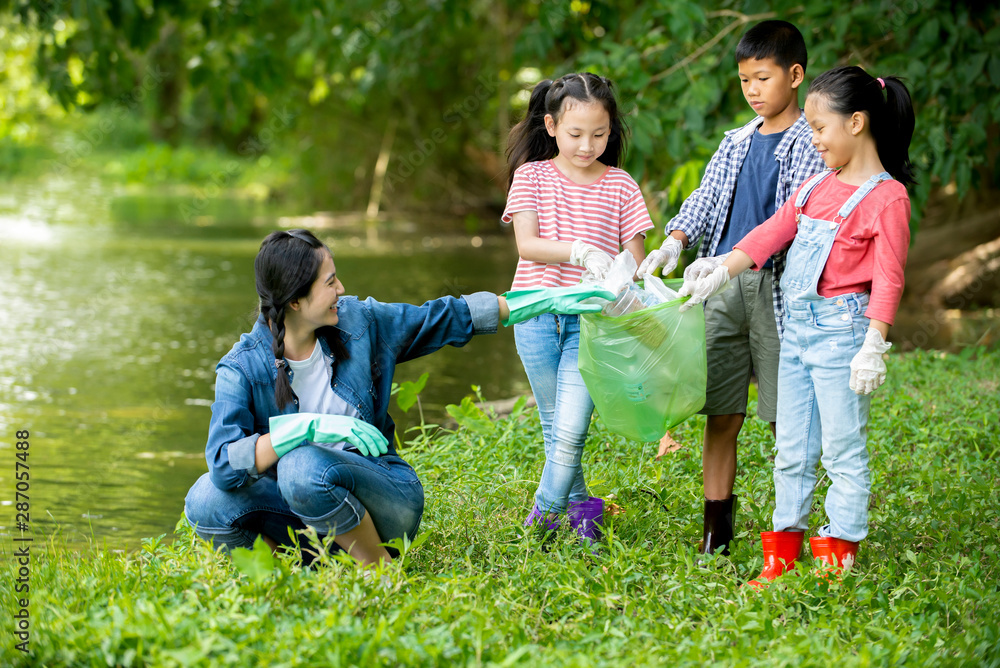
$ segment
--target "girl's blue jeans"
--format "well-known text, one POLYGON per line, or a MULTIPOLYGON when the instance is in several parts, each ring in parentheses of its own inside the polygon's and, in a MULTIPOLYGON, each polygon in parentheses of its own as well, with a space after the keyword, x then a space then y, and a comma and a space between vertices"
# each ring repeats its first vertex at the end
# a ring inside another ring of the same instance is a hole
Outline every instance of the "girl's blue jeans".
POLYGON ((537 404, 543 432, 545 462, 540 482, 535 495, 535 505, 541 512, 565 513, 569 504, 586 501, 589 496, 583 474, 581 460, 594 406, 578 368, 579 330, 579 316, 544 314, 514 326, 515 343, 537 404))
POLYGON ((858 396, 849 387, 850 363, 863 344, 869 321, 864 315, 869 298, 864 293, 815 300, 785 300, 785 330, 780 353, 778 382, 777 443, 774 476, 776 499, 773 526, 775 531, 808 530, 808 517, 817 480, 817 464, 821 461, 831 482, 824 502, 828 523, 819 530, 820 535, 855 542, 865 539, 868 529, 868 506, 871 487, 868 450, 866 446, 870 396, 858 396))
POLYGON ((321 536, 342 534, 357 527, 366 512, 370 514, 380 538, 387 541, 407 535, 411 539, 417 534, 424 507, 423 488, 414 470, 399 456, 390 454, 379 457, 367 457, 353 451, 328 449, 313 445, 302 445, 284 455, 275 467, 249 485, 228 491, 217 488, 206 473, 191 487, 185 501, 185 516, 198 535, 228 549, 235 547, 251 547, 259 534, 264 534, 283 545, 292 545, 287 529, 299 530, 312 526, 321 536))

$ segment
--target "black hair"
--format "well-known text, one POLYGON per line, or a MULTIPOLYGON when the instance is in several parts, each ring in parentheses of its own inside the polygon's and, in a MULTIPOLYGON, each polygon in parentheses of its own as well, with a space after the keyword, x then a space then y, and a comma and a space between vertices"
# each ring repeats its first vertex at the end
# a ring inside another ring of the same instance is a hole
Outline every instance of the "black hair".
POLYGON ((546 115, 551 115, 558 124, 565 99, 571 98, 587 103, 594 102, 601 103, 609 115, 611 124, 607 147, 598 160, 603 164, 615 167, 620 166, 626 150, 628 128, 618 106, 610 79, 589 72, 568 74, 557 80, 544 80, 536 85, 531 95, 526 116, 510 130, 507 143, 508 191, 512 185, 515 171, 522 165, 528 162, 553 158, 559 152, 555 138, 548 134, 544 120, 546 115))
POLYGON ((787 70, 797 63, 805 70, 807 65, 807 51, 804 39, 800 31, 790 22, 779 20, 766 20, 755 25, 744 33, 736 47, 735 58, 737 63, 750 59, 762 60, 770 57, 781 67, 787 70))
POLYGON ((829 110, 847 117, 856 112, 863 112, 867 116, 871 134, 875 141, 879 158, 883 166, 894 178, 905 186, 915 183, 913 170, 908 153, 915 126, 915 117, 909 90, 898 77, 888 76, 878 79, 856 66, 842 66, 827 71, 816 77, 809 87, 807 95, 822 95, 829 110))
MULTIPOLYGON (((280 410, 294 398, 284 354, 285 317, 288 302, 307 296, 317 276, 326 253, 332 254, 328 247, 306 229, 273 232, 264 239, 254 262, 255 278, 260 311, 268 323, 273 338, 272 348, 278 372, 275 387, 275 400, 280 410)), ((348 357, 345 346, 331 328, 324 327, 317 330, 317 335, 326 339, 336 359, 344 359, 348 357)))

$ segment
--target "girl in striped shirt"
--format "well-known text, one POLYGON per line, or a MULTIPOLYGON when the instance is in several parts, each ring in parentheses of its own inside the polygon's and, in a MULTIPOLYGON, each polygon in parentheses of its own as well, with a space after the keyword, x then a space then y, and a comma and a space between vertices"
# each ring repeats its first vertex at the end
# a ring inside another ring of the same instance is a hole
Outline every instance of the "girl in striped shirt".
MULTIPOLYGON (((576 285, 586 273, 602 280, 622 246, 632 253, 638 265, 645 258, 644 233, 653 227, 638 184, 619 166, 625 150, 627 130, 608 79, 588 72, 540 82, 532 92, 526 117, 510 131, 507 152, 509 175, 507 204, 501 220, 513 224, 519 255, 512 290, 576 285)), ((580 462, 594 406, 577 367, 579 340, 579 316, 544 314, 514 326, 515 342, 539 409, 546 459, 532 509, 524 526, 540 526, 552 531, 558 527, 563 513, 568 511, 571 525, 586 544, 601 539, 604 499, 589 496, 580 462)))

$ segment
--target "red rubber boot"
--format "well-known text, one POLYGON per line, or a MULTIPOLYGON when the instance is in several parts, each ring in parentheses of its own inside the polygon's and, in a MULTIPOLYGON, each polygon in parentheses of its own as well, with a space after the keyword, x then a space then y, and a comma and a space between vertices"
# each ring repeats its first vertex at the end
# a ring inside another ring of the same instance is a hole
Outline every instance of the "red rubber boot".
POLYGON ((804 536, 804 531, 789 531, 775 532, 761 532, 761 538, 765 564, 761 574, 755 579, 748 582, 749 586, 759 589, 765 587, 773 580, 783 574, 794 569, 796 560, 800 557, 804 536))
POLYGON ((821 569, 831 569, 837 574, 850 569, 855 561, 859 543, 831 537, 811 537, 810 544, 814 560, 821 569))

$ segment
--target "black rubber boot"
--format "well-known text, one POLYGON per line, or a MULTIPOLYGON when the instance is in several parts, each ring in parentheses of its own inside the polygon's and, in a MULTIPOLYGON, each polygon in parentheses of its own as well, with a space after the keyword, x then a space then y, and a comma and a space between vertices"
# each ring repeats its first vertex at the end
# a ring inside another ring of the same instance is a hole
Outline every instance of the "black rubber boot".
POLYGON ((729 556, 730 552, 729 547, 734 535, 734 522, 738 503, 735 493, 727 500, 705 500, 704 507, 703 541, 700 553, 704 555, 717 554, 721 550, 721 554, 729 556))

